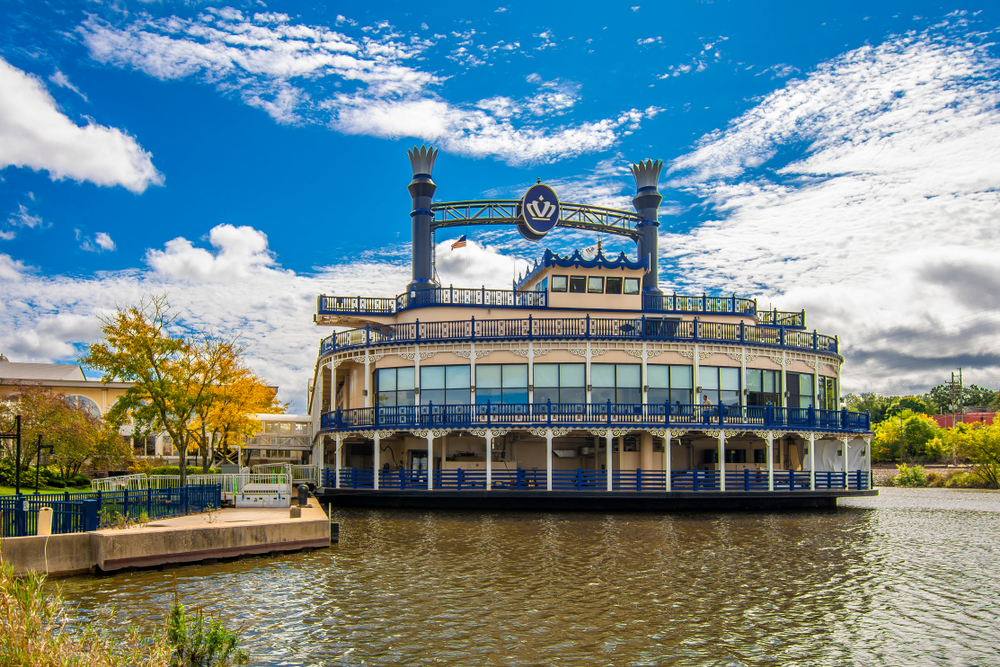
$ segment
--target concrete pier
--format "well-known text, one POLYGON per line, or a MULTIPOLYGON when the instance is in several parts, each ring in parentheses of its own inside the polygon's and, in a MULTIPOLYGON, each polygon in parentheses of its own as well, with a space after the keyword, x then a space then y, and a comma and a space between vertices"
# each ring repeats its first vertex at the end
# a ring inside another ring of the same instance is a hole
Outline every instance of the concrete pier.
POLYGON ((214 512, 157 520, 145 525, 119 529, 108 528, 85 533, 3 539, 0 555, 20 573, 35 571, 57 576, 81 574, 97 571, 110 572, 124 569, 188 563, 205 560, 328 547, 331 541, 331 523, 315 498, 310 498, 309 507, 302 507, 300 518, 290 518, 289 509, 225 509, 214 512))

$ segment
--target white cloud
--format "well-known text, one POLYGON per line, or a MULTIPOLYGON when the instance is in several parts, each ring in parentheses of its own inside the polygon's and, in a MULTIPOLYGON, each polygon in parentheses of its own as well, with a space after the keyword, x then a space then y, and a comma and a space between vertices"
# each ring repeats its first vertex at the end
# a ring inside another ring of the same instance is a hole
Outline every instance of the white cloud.
POLYGON ((941 382, 952 366, 972 367, 972 380, 1000 386, 1000 333, 994 251, 1000 241, 996 220, 1000 205, 1000 65, 981 44, 982 36, 948 28, 939 31, 910 35, 847 53, 769 95, 726 128, 703 138, 696 149, 671 165, 672 184, 704 197, 719 215, 686 235, 662 235, 661 253, 676 265, 677 282, 726 292, 761 292, 781 309, 807 308, 811 326, 840 336, 850 364, 845 370, 846 388, 886 391, 922 391, 941 382), (968 321, 978 323, 974 336, 967 330, 968 321))
POLYGON ((275 263, 273 255, 268 249, 266 234, 251 227, 224 224, 214 227, 209 234, 209 243, 217 249, 216 253, 195 246, 185 238, 179 237, 167 242, 164 250, 149 249, 146 254, 146 263, 159 274, 176 280, 196 282, 217 281, 231 282, 244 279, 252 273, 279 272, 270 268, 275 263))
MULTIPOLYGON (((237 10, 209 10, 192 19, 173 17, 158 20, 145 17, 121 28, 91 17, 78 29, 93 58, 109 64, 137 69, 160 79, 177 79, 196 76, 224 91, 238 93, 247 104, 261 108, 281 123, 321 123, 345 134, 362 134, 379 137, 407 137, 436 142, 445 151, 476 157, 494 156, 511 164, 543 163, 607 148, 636 128, 645 115, 632 108, 613 117, 550 128, 535 122, 568 112, 579 99, 575 83, 543 82, 543 91, 507 109, 494 104, 505 96, 457 104, 440 98, 434 91, 445 80, 440 75, 417 68, 416 63, 437 41, 395 33, 387 23, 362 27, 358 38, 326 27, 246 17, 237 10), (519 113, 527 114, 524 127, 515 126, 511 120, 519 113)), ((462 42, 449 55, 469 66, 481 65, 489 53, 505 53, 520 47, 519 42, 475 45, 476 30, 452 34, 462 42)), ((551 30, 534 35, 544 41, 539 48, 554 46, 551 30)), ((338 16, 338 28, 350 24, 338 16)), ((434 40, 445 40, 445 35, 434 35, 434 40)))
POLYGON ((517 273, 524 273, 528 267, 528 262, 503 254, 501 248, 496 246, 484 245, 470 239, 465 247, 452 249, 452 244, 461 234, 456 234, 453 238, 447 239, 438 243, 436 249, 436 266, 441 284, 463 287, 475 287, 484 286, 489 289, 510 289, 517 273))
POLYGON ((364 257, 350 264, 319 268, 306 275, 276 268, 263 231, 221 224, 208 233, 210 248, 205 251, 182 239, 170 242, 161 250, 149 249, 150 267, 106 272, 90 277, 36 274, 22 263, 0 253, 0 347, 12 360, 29 361, 73 360, 99 337, 98 314, 113 312, 116 306, 138 302, 145 294, 166 292, 175 309, 182 313, 178 326, 241 334, 251 366, 270 382, 280 386, 279 399, 293 402, 293 410, 304 410, 304 390, 315 363, 319 341, 333 330, 312 324, 317 293, 393 296, 403 289, 409 277, 409 262, 364 257))
POLYGON ((101 248, 107 251, 113 251, 116 249, 116 245, 109 235, 103 232, 98 232, 95 236, 95 243, 101 248))
POLYGON ((85 102, 89 101, 86 95, 78 88, 70 82, 68 76, 58 69, 56 69, 54 73, 48 77, 49 81, 60 87, 66 88, 72 91, 82 98, 85 102))
POLYGON ((121 130, 91 123, 81 128, 62 113, 39 79, 16 68, 0 58, 0 169, 10 166, 27 167, 37 171, 46 170, 54 180, 65 178, 108 186, 120 185, 136 193, 143 192, 150 184, 162 184, 163 178, 152 164, 150 155, 130 136, 121 130))
POLYGON ((12 213, 7 220, 8 224, 15 227, 35 228, 45 226, 41 217, 30 213, 28 209, 23 205, 18 205, 18 210, 12 213))

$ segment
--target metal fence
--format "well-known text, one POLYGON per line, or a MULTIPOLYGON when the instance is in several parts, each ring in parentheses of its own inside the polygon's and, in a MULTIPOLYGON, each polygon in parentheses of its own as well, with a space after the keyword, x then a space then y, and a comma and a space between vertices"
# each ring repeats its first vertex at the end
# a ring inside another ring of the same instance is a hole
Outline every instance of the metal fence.
MULTIPOLYGON (((492 489, 501 490, 545 490, 547 486, 546 470, 501 467, 491 470, 492 489)), ((552 490, 605 491, 607 487, 607 473, 603 470, 577 469, 552 470, 552 490)), ((612 489, 616 491, 665 491, 667 474, 661 470, 637 470, 614 470, 612 474, 612 489)), ((434 490, 464 490, 485 489, 487 485, 486 471, 482 469, 433 470, 433 486, 434 490)), ((718 491, 720 487, 720 472, 712 470, 671 470, 671 491, 718 491)), ((833 489, 864 490, 872 488, 870 471, 860 469, 847 472, 819 471, 815 473, 817 490, 833 489)), ((379 470, 379 490, 428 490, 427 470, 379 470)), ((766 491, 770 488, 768 470, 725 471, 726 491, 766 491)), ((808 471, 774 470, 774 491, 802 491, 810 489, 812 474, 808 471)), ((340 489, 374 489, 374 469, 340 468, 340 489)), ((336 469, 327 466, 323 472, 323 486, 333 488, 336 484, 336 469)))
POLYGON ((321 415, 321 429, 326 430, 341 430, 379 428, 463 428, 521 424, 545 426, 576 426, 581 427, 630 425, 635 427, 677 425, 700 427, 748 426, 756 428, 784 428, 854 432, 868 432, 870 428, 870 414, 843 410, 766 406, 669 404, 619 404, 610 402, 579 404, 536 403, 532 404, 494 403, 488 401, 481 404, 435 404, 404 406, 379 406, 368 408, 341 409, 321 415))
POLYGON ((11 496, 0 496, 0 513, 2 517, 2 537, 14 537, 37 534, 38 512, 41 507, 51 507, 53 511, 52 533, 57 534, 88 531, 132 521, 152 520, 201 512, 221 506, 221 488, 218 484, 156 489, 150 488, 136 490, 125 488, 113 491, 67 492, 60 494, 47 494, 11 496))
POLYGON ((393 344, 468 341, 579 339, 637 341, 672 341, 697 343, 749 344, 802 350, 812 350, 837 354, 840 348, 837 337, 803 331, 784 325, 707 322, 697 320, 670 320, 658 317, 610 318, 585 317, 581 318, 537 318, 530 315, 526 318, 477 319, 393 324, 369 324, 364 327, 332 334, 321 342, 320 353, 327 354, 341 350, 393 344))

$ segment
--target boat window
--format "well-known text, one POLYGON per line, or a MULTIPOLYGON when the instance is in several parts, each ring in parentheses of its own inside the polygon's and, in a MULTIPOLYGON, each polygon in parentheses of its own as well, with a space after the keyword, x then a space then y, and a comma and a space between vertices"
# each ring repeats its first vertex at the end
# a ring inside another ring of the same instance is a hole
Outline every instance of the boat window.
POLYGON ((704 366, 699 368, 699 381, 703 389, 702 394, 707 397, 713 405, 735 405, 740 404, 740 368, 734 367, 722 367, 704 366))
POLYGON ((603 277, 593 276, 588 278, 588 293, 603 293, 604 289, 604 281, 603 277))
POLYGON ((639 278, 624 278, 624 294, 629 295, 636 295, 640 293, 639 278))
POLYGON ((650 364, 647 368, 647 384, 649 388, 647 398, 648 404, 661 406, 666 403, 686 405, 691 404, 692 372, 692 366, 650 364))
POLYGON ((524 404, 528 403, 527 378, 527 364, 476 364, 476 402, 480 404, 490 403, 509 403, 524 404))
POLYGON ((592 403, 606 403, 609 399, 612 403, 623 404, 641 404, 641 364, 591 364, 592 403))
POLYGON ((586 402, 585 377, 585 364, 534 364, 534 402, 543 404, 550 400, 554 404, 582 404, 586 402))
POLYGON ((623 279, 620 277, 608 277, 606 280, 606 288, 605 292, 609 294, 622 294, 622 283, 623 279))
POLYGON ((466 365, 457 365, 453 366, 442 366, 420 367, 421 383, 420 402, 423 406, 432 403, 439 405, 445 404, 452 405, 466 405, 470 403, 470 367, 466 365))
POLYGON ((569 283, 569 291, 572 293, 584 293, 586 290, 586 277, 582 276, 571 276, 569 283))
POLYGON ((567 292, 568 280, 567 276, 554 275, 552 278, 552 285, 551 292, 567 292))
POLYGON ((414 368, 399 368, 379 369, 375 371, 375 393, 377 406, 411 406, 415 404, 414 380, 414 368))

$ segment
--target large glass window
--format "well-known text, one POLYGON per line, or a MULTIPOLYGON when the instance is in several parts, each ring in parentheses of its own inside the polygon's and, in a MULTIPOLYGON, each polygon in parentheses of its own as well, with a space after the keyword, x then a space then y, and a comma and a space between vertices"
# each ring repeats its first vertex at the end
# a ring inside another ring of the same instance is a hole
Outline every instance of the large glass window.
POLYGON ((606 403, 609 399, 612 403, 623 404, 638 404, 642 403, 641 394, 641 364, 591 364, 592 403, 606 403))
POLYGON ((553 403, 576 404, 582 404, 586 402, 585 364, 535 364, 533 368, 534 376, 534 403, 546 403, 549 399, 553 403))
POLYGON ((820 376, 818 382, 819 407, 822 409, 833 410, 839 410, 838 397, 835 377, 820 376))
POLYGON ((792 373, 786 373, 789 396, 787 405, 790 407, 796 407, 805 408, 813 406, 813 381, 814 379, 812 374, 792 373))
POLYGON ((692 379, 693 375, 691 366, 654 365, 650 363, 647 367, 647 383, 649 387, 647 399, 650 404, 661 405, 665 403, 687 405, 692 403, 692 379))
POLYGON ((415 404, 414 380, 415 376, 413 367, 405 368, 377 369, 375 373, 375 381, 376 403, 380 406, 411 406, 415 404))
POLYGON ((436 405, 447 404, 452 405, 459 404, 466 405, 470 403, 470 367, 463 365, 441 366, 420 367, 420 405, 426 405, 432 402, 436 405))
POLYGON ((588 278, 588 293, 604 293, 604 281, 603 277, 597 276, 592 276, 588 278))
POLYGON ((78 409, 85 411, 94 417, 100 419, 101 417, 101 411, 97 403, 90 398, 82 395, 70 395, 65 397, 66 402, 78 409))
POLYGON ((699 382, 703 389, 702 394, 714 405, 738 405, 740 401, 740 368, 734 367, 723 367, 701 366, 699 370, 699 382))
POLYGON ((624 283, 624 294, 629 295, 636 295, 640 293, 640 282, 638 278, 625 278, 624 283))
POLYGON ((567 292, 568 276, 560 275, 552 275, 552 285, 551 292, 567 292))
POLYGON ((586 276, 571 276, 569 281, 570 293, 584 293, 586 290, 586 276))
POLYGON ((765 406, 769 404, 776 406, 781 406, 780 395, 782 390, 780 384, 781 378, 778 370, 747 369, 747 405, 754 406, 765 406))
POLYGON ((476 366, 476 403, 483 404, 488 402, 495 403, 527 404, 528 402, 527 364, 489 364, 476 366))
POLYGON ((609 294, 622 294, 622 277, 608 277, 606 280, 606 287, 605 292, 609 294))

